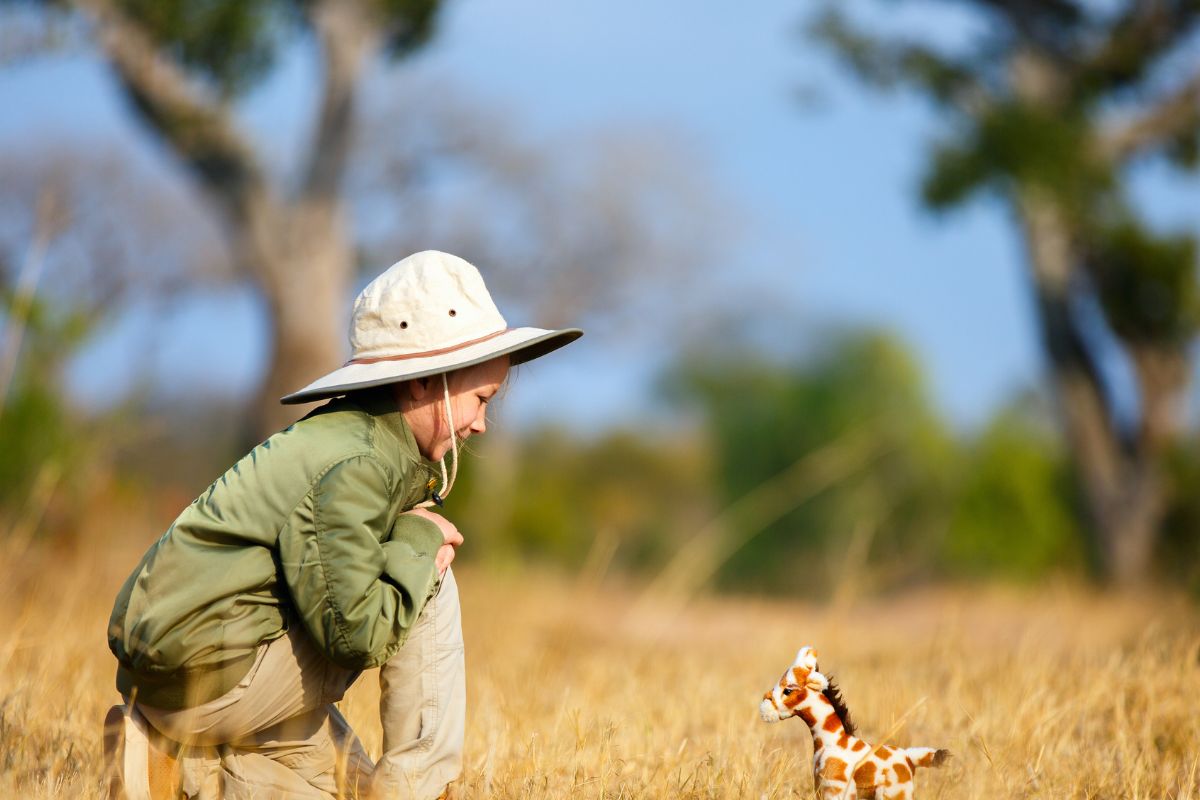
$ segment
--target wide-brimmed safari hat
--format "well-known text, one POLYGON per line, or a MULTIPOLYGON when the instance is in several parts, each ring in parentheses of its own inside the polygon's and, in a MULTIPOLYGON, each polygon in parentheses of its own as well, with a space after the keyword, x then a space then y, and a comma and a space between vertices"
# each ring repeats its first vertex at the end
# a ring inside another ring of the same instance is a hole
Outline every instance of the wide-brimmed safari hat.
POLYGON ((341 367, 280 400, 286 404, 302 403, 336 396, 354 390, 438 374, 481 363, 507 353, 513 365, 526 362, 566 345, 583 334, 579 328, 552 329, 529 327, 510 328, 494 303, 478 270, 462 258, 438 251, 422 251, 397 262, 372 281, 355 300, 350 327, 351 358, 341 367))

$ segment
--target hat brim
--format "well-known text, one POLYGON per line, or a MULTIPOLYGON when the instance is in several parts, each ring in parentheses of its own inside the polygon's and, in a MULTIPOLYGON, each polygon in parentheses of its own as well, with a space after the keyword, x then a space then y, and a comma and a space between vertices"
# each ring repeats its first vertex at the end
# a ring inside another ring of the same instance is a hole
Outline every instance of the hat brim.
POLYGON ((576 328, 552 330, 528 327, 512 329, 484 341, 469 345, 460 349, 429 356, 348 364, 323 376, 307 386, 280 399, 282 404, 298 404, 331 398, 348 392, 442 373, 479 364, 504 355, 510 355, 510 365, 521 364, 545 355, 579 338, 584 332, 576 328))

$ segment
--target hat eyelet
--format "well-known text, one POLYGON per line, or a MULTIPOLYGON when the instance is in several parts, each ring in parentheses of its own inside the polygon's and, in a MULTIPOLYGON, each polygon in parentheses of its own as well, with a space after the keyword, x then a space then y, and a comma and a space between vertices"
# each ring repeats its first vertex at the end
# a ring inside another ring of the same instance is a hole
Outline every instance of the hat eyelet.
POLYGON ((455 317, 457 313, 455 309, 450 309, 449 312, 449 316, 451 317, 455 317))
POLYGON ((408 326, 408 322, 406 321, 401 321, 400 324, 400 328, 405 330, 408 326))

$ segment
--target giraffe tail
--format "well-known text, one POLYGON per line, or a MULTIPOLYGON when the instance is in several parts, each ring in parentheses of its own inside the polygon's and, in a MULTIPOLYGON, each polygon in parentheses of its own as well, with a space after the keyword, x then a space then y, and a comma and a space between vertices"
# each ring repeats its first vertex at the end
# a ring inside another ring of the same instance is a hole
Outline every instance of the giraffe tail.
POLYGON ((941 767, 951 756, 950 750, 938 749, 922 747, 915 747, 904 750, 907 757, 914 767, 941 767))

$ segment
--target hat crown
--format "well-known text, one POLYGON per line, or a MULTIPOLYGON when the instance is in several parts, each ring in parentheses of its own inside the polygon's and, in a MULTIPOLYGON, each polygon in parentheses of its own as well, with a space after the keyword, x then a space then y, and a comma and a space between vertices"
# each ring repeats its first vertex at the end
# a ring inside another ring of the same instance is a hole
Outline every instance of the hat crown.
POLYGON ((460 346, 505 330, 507 325, 492 299, 478 270, 464 259, 442 252, 430 250, 414 254, 394 264, 367 285, 354 302, 350 328, 351 359, 355 361, 418 355, 460 346))

